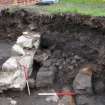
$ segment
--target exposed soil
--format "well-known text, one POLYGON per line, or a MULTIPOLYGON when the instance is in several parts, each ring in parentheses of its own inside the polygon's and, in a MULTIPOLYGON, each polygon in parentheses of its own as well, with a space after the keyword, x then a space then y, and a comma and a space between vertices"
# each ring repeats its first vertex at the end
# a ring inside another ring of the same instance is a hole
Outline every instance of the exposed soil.
MULTIPOLYGON (((16 40, 17 36, 21 35, 22 32, 26 30, 36 31, 41 33, 41 41, 40 48, 35 56, 35 61, 40 62, 42 68, 46 68, 45 67, 49 68, 52 66, 56 66, 58 71, 55 80, 56 81, 53 87, 54 88, 62 88, 65 84, 70 85, 72 85, 73 80, 81 67, 85 65, 91 65, 94 67, 93 84, 94 93, 99 93, 99 89, 96 89, 96 85, 97 81, 102 81, 105 85, 105 32, 105 17, 97 17, 83 16, 76 14, 62 14, 49 16, 47 15, 41 15, 33 13, 28 13, 28 12, 24 10, 16 11, 15 13, 11 13, 7 10, 3 10, 0 14, 0 38, 1 40, 6 39, 10 40, 10 43, 16 40), (39 59, 39 58, 44 52, 47 56, 48 54, 48 59, 45 61, 39 59), (56 84, 60 84, 59 86, 56 84)), ((32 104, 34 98, 30 98, 28 102, 29 102, 29 104, 23 101, 23 102, 22 105, 34 105, 35 103, 32 104)), ((16 97, 17 99, 22 101, 21 98, 24 100, 27 100, 27 98, 22 98, 21 95, 16 97)), ((101 104, 96 104, 99 105, 104 105, 104 103, 99 103, 101 104)), ((26 95, 23 91, 22 95, 26 96, 26 95)), ((10 91, 8 95, 12 96, 10 91)), ((104 93, 105 89, 101 92, 104 93)), ((18 94, 13 93, 11 93, 16 95, 18 94)), ((5 47, 5 41, 4 43, 3 47, 4 45, 5 47)), ((0 50, 2 49, 1 47, 0 50)), ((42 104, 37 104, 40 105, 42 104)))

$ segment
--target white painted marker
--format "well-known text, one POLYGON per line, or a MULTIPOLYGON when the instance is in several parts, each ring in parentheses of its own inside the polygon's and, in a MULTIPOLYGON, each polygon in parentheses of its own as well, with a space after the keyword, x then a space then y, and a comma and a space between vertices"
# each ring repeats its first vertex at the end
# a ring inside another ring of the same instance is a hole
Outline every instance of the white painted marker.
POLYGON ((61 96, 73 96, 77 95, 73 92, 59 92, 55 93, 38 93, 38 95, 43 96, 52 96, 56 95, 61 96))
POLYGON ((55 93, 38 93, 38 95, 43 96, 53 96, 58 94, 55 93))

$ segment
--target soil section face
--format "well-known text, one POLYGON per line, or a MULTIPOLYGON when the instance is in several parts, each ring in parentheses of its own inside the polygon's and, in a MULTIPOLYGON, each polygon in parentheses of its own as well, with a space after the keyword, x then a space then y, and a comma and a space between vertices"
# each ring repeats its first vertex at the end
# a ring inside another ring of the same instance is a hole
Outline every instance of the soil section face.
MULTIPOLYGON (((94 66, 94 70, 93 81, 92 80, 93 86, 94 94, 99 93, 104 93, 105 89, 104 88, 102 92, 98 92, 100 91, 99 86, 97 89, 97 85, 101 80, 103 84, 105 84, 105 75, 104 77, 105 71, 105 41, 105 18, 103 17, 98 17, 82 16, 77 14, 51 15, 53 16, 34 14, 36 13, 28 13, 27 11, 23 10, 17 11, 13 13, 11 13, 7 10, 3 10, 2 12, 1 10, 0 23, 0 44, 0 50, 2 54, 0 56, 2 57, 7 56, 8 54, 8 49, 16 38, 21 35, 21 33, 25 30, 29 30, 42 33, 41 34, 41 41, 40 48, 35 56, 35 61, 40 62, 41 64, 41 68, 44 69, 45 67, 48 69, 52 66, 56 66, 57 70, 57 75, 54 83, 53 88, 60 89, 65 85, 71 85, 72 87, 72 83, 80 68, 86 65, 90 64, 94 66), (48 54, 48 59, 44 62, 37 58, 43 54, 44 53, 48 54), (4 39, 9 39, 10 41, 10 46, 5 43, 7 43, 1 41, 4 39), (5 53, 2 52, 7 52, 5 56, 5 53), (60 84, 59 86, 57 85, 60 84)), ((19 93, 21 95, 17 95, 18 93, 10 92, 3 96, 11 96, 9 97, 15 96, 16 100, 19 100, 20 105, 29 105, 33 105, 41 101, 37 101, 36 92, 35 93, 33 92, 32 96, 27 98, 26 93, 19 93), (28 102, 23 101, 28 99, 28 102)), ((97 105, 104 105, 103 98, 104 100, 104 96, 94 95, 95 99, 97 100, 97 98, 101 97, 97 103, 97 105)), ((41 105, 41 102, 37 104, 41 105)), ((0 62, 2 61, 1 59, 0 62)))

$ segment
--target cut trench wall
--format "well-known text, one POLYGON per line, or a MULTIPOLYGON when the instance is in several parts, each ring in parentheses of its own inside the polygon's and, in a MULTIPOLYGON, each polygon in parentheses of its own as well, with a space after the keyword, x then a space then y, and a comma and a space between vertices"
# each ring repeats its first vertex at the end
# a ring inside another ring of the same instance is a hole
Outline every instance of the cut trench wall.
POLYGON ((59 14, 47 15, 35 13, 33 13, 23 10, 19 10, 11 13, 10 11, 9 13, 9 9, 5 9, 7 10, 2 10, 0 13, 0 37, 16 38, 17 35, 21 35, 19 33, 23 32, 21 31, 28 28, 30 24, 34 26, 34 31, 43 32, 41 33, 48 31, 55 32, 53 31, 63 32, 70 31, 68 32, 77 31, 78 27, 82 30, 88 28, 89 30, 93 30, 103 32, 104 34, 105 26, 105 17, 95 17, 83 15, 75 14, 59 14))
MULTIPOLYGON (((9 10, 3 10, 2 12, 1 10, 0 27, 0 35, 1 39, 7 38, 12 40, 16 39, 17 36, 21 35, 22 31, 27 30, 31 30, 31 29, 36 32, 40 32, 42 36, 41 37, 41 48, 39 52, 36 53, 40 55, 40 51, 43 53, 43 48, 48 55, 50 51, 49 59, 44 62, 42 62, 43 66, 42 67, 46 66, 48 64, 45 62, 51 62, 51 65, 56 65, 58 69, 59 73, 58 74, 57 80, 60 80, 57 82, 61 82, 61 84, 68 83, 73 80, 77 73, 79 69, 83 66, 87 64, 92 64, 96 68, 94 72, 95 72, 95 81, 97 77, 99 79, 100 79, 104 82, 105 82, 104 73, 105 63, 104 65, 105 59, 104 60, 105 48, 105 41, 104 43, 105 37, 105 17, 97 17, 85 16, 77 14, 62 14, 46 15, 34 13, 30 13, 24 10, 20 10, 12 13, 9 12, 9 10)), ((46 67, 48 68, 51 66, 46 67)))
POLYGON ((18 90, 22 90, 24 89, 26 85, 26 81, 29 80, 30 77, 32 73, 33 69, 33 58, 38 47, 39 47, 40 39, 40 34, 34 33, 23 32, 22 36, 21 36, 17 39, 16 44, 12 47, 11 52, 11 57, 4 62, 2 66, 2 70, 0 72, 1 77, 0 80, 0 92, 3 92, 4 90, 13 89, 18 90))

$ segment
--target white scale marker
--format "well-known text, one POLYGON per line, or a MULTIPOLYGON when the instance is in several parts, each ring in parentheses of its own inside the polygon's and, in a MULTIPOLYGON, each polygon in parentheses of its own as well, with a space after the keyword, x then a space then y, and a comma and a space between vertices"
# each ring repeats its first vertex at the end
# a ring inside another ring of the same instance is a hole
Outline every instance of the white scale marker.
POLYGON ((51 96, 58 95, 55 93, 38 93, 38 95, 43 96, 49 96, 47 95, 51 96))

